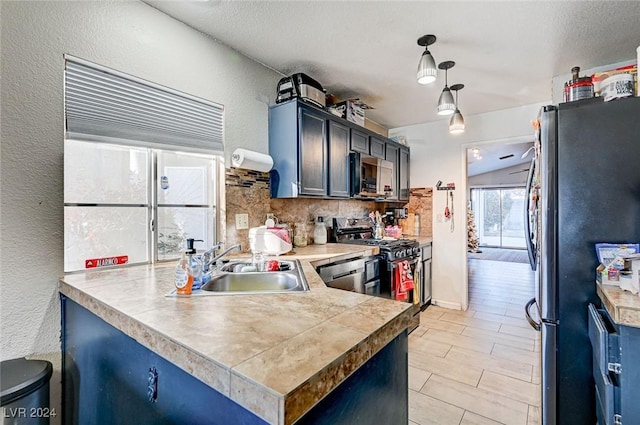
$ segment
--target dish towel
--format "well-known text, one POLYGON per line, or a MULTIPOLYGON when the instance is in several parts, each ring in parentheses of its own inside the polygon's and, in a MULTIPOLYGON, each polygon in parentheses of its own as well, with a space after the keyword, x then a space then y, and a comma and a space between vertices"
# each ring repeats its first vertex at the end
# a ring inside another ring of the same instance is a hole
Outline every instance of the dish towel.
POLYGON ((401 301, 406 301, 408 298, 408 291, 413 290, 414 286, 413 278, 409 261, 405 260, 398 263, 397 264, 395 271, 394 287, 395 293, 395 299, 401 301))

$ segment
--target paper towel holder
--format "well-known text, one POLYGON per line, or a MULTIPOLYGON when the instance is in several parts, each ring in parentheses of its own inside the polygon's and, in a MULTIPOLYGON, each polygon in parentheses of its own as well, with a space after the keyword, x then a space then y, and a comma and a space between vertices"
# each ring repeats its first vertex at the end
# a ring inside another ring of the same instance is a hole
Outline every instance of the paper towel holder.
POLYGON ((239 148, 234 150, 231 157, 233 167, 264 172, 269 172, 273 166, 273 160, 270 155, 257 152, 241 148, 239 148))

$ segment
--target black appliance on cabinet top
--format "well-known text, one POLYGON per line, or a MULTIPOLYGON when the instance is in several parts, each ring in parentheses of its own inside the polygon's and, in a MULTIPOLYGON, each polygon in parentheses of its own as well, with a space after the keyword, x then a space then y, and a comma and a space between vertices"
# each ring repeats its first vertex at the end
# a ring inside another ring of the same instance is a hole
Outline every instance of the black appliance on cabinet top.
POLYGON ((309 102, 317 106, 324 108, 326 104, 326 97, 322 85, 314 79, 303 73, 297 73, 287 77, 282 78, 278 83, 276 102, 278 104, 296 98, 309 102))
MULTIPOLYGON (((527 246, 532 267, 536 273, 536 296, 525 305, 526 317, 535 329, 541 331, 542 425, 595 424, 604 402, 594 385, 591 347, 588 335, 588 304, 601 305, 596 293, 595 272, 598 262, 594 244, 601 242, 621 243, 640 242, 640 97, 605 102, 597 98, 544 107, 540 113, 540 123, 527 185, 529 202, 525 214, 527 246)), ((613 423, 611 418, 598 418, 598 423, 613 423)))

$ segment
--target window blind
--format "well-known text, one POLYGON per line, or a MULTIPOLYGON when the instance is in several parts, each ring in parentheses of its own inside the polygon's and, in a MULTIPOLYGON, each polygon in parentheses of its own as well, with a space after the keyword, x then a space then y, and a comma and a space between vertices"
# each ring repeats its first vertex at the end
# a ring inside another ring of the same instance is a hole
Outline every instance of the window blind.
POLYGON ((224 106, 163 87, 152 83, 75 58, 65 55, 65 113, 66 137, 70 138, 102 142, 149 146, 162 145, 177 148, 194 148, 222 152, 224 147, 224 106))

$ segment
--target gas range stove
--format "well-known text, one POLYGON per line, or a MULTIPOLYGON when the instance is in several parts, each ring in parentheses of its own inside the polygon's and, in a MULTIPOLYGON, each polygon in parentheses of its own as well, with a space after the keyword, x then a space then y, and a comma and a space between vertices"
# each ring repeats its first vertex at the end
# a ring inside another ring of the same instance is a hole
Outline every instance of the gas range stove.
POLYGON ((415 240, 409 239, 394 239, 394 240, 367 238, 363 238, 361 239, 344 240, 340 243, 347 243, 374 246, 379 246, 381 256, 383 256, 386 261, 395 261, 399 260, 410 259, 420 255, 419 243, 415 240))
POLYGON ((357 219, 347 218, 333 218, 333 237, 336 242, 343 243, 366 245, 379 247, 380 251, 380 257, 389 262, 415 258, 420 255, 419 243, 411 239, 376 239, 372 237, 373 231, 373 222, 368 218, 357 219))

